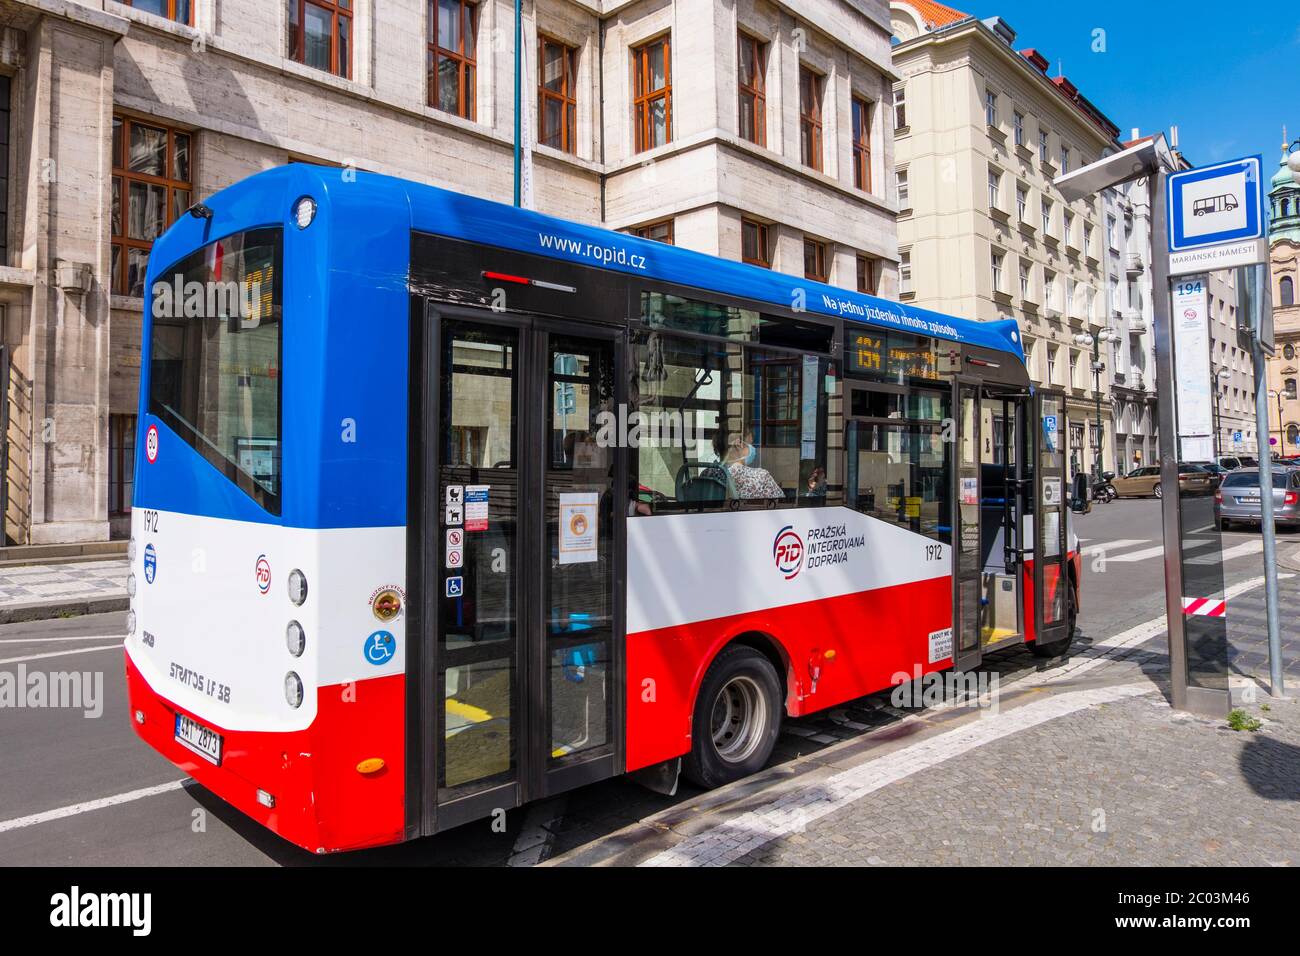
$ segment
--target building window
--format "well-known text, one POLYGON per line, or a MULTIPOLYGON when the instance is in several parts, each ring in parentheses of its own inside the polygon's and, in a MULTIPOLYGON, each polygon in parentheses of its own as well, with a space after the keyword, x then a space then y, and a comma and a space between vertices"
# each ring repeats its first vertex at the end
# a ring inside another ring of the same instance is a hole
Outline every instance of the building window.
POLYGON ((876 260, 870 256, 859 254, 856 258, 857 291, 872 295, 877 294, 877 279, 876 260))
POLYGON ((1071 349, 1069 353, 1069 380, 1068 384, 1070 388, 1079 387, 1078 365, 1079 359, 1079 354, 1078 350, 1071 349))
POLYGON ((471 120, 476 119, 476 26, 477 6, 464 0, 429 0, 427 56, 428 70, 428 104, 437 109, 471 120))
POLYGON ((869 101, 855 96, 852 101, 853 135, 853 171, 855 187, 868 193, 871 189, 871 109, 869 101))
POLYGON ((1021 259, 1019 266, 1019 275, 1020 295, 1022 300, 1030 300, 1030 265, 1021 259))
POLYGON ((172 21, 192 26, 192 0, 120 0, 127 6, 168 19, 172 21))
POLYGON ((111 516, 130 514, 133 492, 136 415, 109 414, 109 478, 108 509, 111 516))
POLYGON ((576 111, 577 49, 545 36, 539 36, 539 79, 538 102, 539 126, 538 143, 569 153, 576 153, 576 111))
POLYGON ((769 239, 769 228, 767 224, 748 219, 742 219, 742 260, 747 263, 767 268, 771 268, 771 263, 769 239))
POLYGON ((1017 146, 1023 146, 1025 141, 1024 132, 1024 116, 1021 112, 1016 111, 1013 116, 1014 138, 1014 144, 1017 146))
POLYGON ((899 289, 900 295, 909 295, 914 293, 910 252, 900 252, 899 275, 899 289))
POLYGON ((1047 352, 1047 384, 1056 384, 1056 370, 1058 346, 1049 346, 1047 352))
POLYGON ((351 77, 351 48, 352 0, 287 0, 289 29, 289 59, 346 78, 351 77))
POLYGON ((662 242, 669 245, 674 244, 674 220, 669 219, 637 227, 633 230, 634 235, 646 239, 662 242))
POLYGON ((1049 160, 1049 134, 1047 130, 1039 129, 1039 159, 1042 164, 1047 164, 1049 160))
POLYGON ((669 38, 665 36, 633 49, 635 81, 634 91, 635 151, 640 152, 666 144, 671 138, 671 55, 669 38))
POLYGON ((1044 272, 1044 301, 1047 306, 1053 308, 1057 308, 1057 293, 1056 278, 1055 274, 1046 270, 1044 272))
POLYGON ((760 146, 766 146, 765 116, 766 112, 765 83, 765 68, 768 45, 742 33, 739 37, 739 132, 741 137, 760 146))
POLYGON ((1059 172, 1064 173, 1069 171, 1070 157, 1070 150, 1068 146, 1063 143, 1060 149, 1061 168, 1059 172))
POLYGON ((907 128, 906 103, 905 86, 901 86, 894 90, 894 118, 896 130, 907 128))
POLYGON ((804 238, 804 267, 805 277, 811 280, 822 282, 829 282, 827 243, 814 239, 804 238))
POLYGON ((1067 244, 1072 241, 1073 231, 1073 224, 1074 218, 1073 214, 1066 209, 1063 213, 1063 221, 1062 238, 1067 244))
POLYGON ((113 171, 111 225, 112 293, 120 295, 143 296, 148 254, 154 240, 192 204, 192 134, 120 116, 113 119, 113 171))
POLYGON ((906 169, 896 170, 896 184, 897 202, 900 210, 910 209, 910 197, 908 177, 908 172, 906 169))
POLYGON ((800 89, 800 122, 801 160, 804 165, 818 171, 822 170, 822 119, 821 102, 823 78, 801 64, 799 73, 800 89))
POLYGON ((1000 209, 1000 187, 1001 173, 992 169, 988 169, 988 196, 990 211, 1000 209))
POLYGON ((1279 287, 1279 297, 1280 305, 1284 307, 1288 307, 1295 304, 1294 288, 1294 282, 1292 278, 1288 276, 1284 276, 1280 278, 1279 287))
POLYGON ((1016 203, 1018 220, 1024 223, 1027 219, 1027 191, 1024 186, 1017 185, 1016 192, 1016 203))
POLYGON ((998 126, 998 116, 997 93, 990 89, 986 89, 985 97, 986 119, 987 126, 995 128, 998 126))
POLYGON ((1284 387, 1285 397, 1289 400, 1296 400, 1297 396, 1297 380, 1294 378, 1287 378, 1284 382, 1284 387))
POLYGON ((1052 205, 1049 199, 1043 198, 1041 203, 1042 231, 1044 236, 1050 235, 1051 231, 1052 205))
POLYGON ((1090 223, 1085 223, 1083 229, 1083 250, 1087 255, 1091 255, 1093 240, 1093 227, 1090 223))
POLYGON ((991 268, 992 290, 995 294, 1002 291, 1002 277, 1005 254, 995 249, 991 253, 991 268))

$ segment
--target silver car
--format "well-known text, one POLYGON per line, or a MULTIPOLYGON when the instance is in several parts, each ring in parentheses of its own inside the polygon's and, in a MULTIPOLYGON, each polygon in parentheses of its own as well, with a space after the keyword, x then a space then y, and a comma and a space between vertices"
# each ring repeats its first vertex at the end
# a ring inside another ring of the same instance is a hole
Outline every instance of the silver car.
MULTIPOLYGON (((1258 470, 1239 470, 1226 474, 1215 496, 1215 520, 1219 530, 1225 530, 1234 522, 1259 525, 1262 519, 1260 478, 1258 470)), ((1300 471, 1293 469, 1275 469, 1272 474, 1274 524, 1280 527, 1300 528, 1300 471)))

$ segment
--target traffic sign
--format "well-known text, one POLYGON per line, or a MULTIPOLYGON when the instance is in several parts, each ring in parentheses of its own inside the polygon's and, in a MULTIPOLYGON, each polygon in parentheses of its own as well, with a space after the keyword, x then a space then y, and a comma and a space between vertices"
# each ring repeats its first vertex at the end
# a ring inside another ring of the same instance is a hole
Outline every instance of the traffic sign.
POLYGON ((1261 157, 1253 156, 1205 167, 1170 174, 1167 179, 1167 198, 1169 231, 1170 274, 1175 275, 1254 264, 1265 260, 1266 250, 1261 157))

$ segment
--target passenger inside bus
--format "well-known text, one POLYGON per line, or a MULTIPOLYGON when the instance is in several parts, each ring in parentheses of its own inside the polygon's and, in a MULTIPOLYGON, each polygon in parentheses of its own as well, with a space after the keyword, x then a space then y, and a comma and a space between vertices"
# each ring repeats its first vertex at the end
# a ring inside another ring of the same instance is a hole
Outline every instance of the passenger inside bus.
POLYGON ((785 499, 785 492, 768 471, 757 465, 757 447, 744 437, 736 436, 729 443, 724 463, 731 481, 735 488, 736 497, 743 499, 785 499))

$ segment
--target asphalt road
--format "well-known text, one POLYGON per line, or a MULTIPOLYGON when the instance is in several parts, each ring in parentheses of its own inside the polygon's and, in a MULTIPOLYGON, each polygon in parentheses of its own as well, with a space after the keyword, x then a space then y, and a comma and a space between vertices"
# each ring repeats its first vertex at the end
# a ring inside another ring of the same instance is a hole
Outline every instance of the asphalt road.
MULTIPOLYGON (((109 614, 0 627, 0 670, 37 669, 84 672, 102 679, 102 714, 93 717, 71 709, 0 709, 0 865, 325 865, 432 864, 491 865, 536 860, 539 825, 550 822, 548 846, 556 852, 577 848, 697 793, 685 785, 675 798, 661 797, 621 778, 586 787, 542 807, 512 812, 506 833, 495 833, 485 821, 402 846, 322 858, 302 852, 245 819, 139 742, 129 726, 120 647, 125 615, 109 614), (122 796, 157 787, 159 792, 125 801, 122 796)), ((1085 552, 1080 646, 1161 616, 1164 606, 1159 504, 1151 500, 1125 500, 1095 507, 1093 514, 1076 519, 1085 552)), ((813 717, 787 722, 774 759, 788 761, 898 719, 886 696, 879 694, 813 717)), ((1223 535, 1224 579, 1230 586, 1262 575, 1259 532, 1234 532, 1223 535)), ((986 664, 1005 684, 1045 666, 1021 649, 994 654, 986 664)), ((1285 580, 1282 592, 1300 613, 1300 577, 1285 580)), ((1280 535, 1283 552, 1300 551, 1300 535, 1280 535)), ((1258 656, 1260 621, 1257 615, 1246 624, 1258 656)), ((1246 654, 1246 670, 1259 663, 1246 654)))

